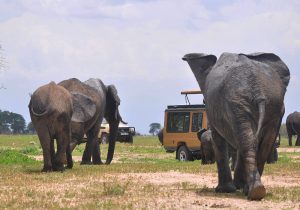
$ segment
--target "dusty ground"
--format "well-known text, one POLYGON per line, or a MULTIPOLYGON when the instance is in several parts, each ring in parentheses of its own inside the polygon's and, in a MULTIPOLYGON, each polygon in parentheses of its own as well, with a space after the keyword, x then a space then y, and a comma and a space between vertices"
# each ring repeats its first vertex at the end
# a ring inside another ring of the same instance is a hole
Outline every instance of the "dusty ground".
MULTIPOLYGON (((213 188, 217 185, 217 174, 206 174, 206 176, 199 174, 187 174, 175 172, 169 172, 165 173, 143 173, 123 174, 118 177, 125 180, 128 178, 136 180, 137 183, 141 182, 144 184, 148 183, 160 186, 167 191, 173 190, 166 186, 181 186, 179 189, 173 188, 174 193, 170 196, 159 198, 156 203, 157 206, 162 206, 167 207, 171 203, 171 208, 180 209, 182 208, 187 209, 216 209, 220 208, 227 209, 300 209, 300 201, 296 202, 276 202, 263 200, 261 201, 248 201, 246 197, 233 195, 219 195, 213 192, 213 188), (185 185, 189 186, 194 186, 189 190, 179 190, 185 185), (208 189, 201 193, 203 188, 208 189)), ((267 190, 273 187, 294 187, 300 186, 300 177, 287 175, 282 177, 263 176, 262 180, 267 190)))
MULTIPOLYGON (((214 188, 217 184, 217 174, 213 173, 197 174, 182 173, 175 171, 171 172, 157 173, 142 173, 106 174, 106 178, 102 180, 98 179, 94 181, 97 183, 105 182, 108 180, 114 179, 121 183, 126 183, 130 179, 130 185, 127 196, 122 198, 128 200, 135 205, 133 205, 133 209, 274 209, 300 209, 300 201, 273 201, 264 199, 261 201, 248 201, 242 193, 234 194, 218 194, 214 193, 214 188), (138 194, 136 193, 142 191, 147 191, 147 193, 138 194)), ((267 190, 267 195, 271 194, 271 189, 278 187, 284 187, 288 188, 300 186, 300 174, 291 174, 287 173, 281 176, 269 175, 265 175, 262 177, 262 181, 267 190)), ((290 148, 280 148, 280 151, 289 152, 298 152, 300 149, 290 148)), ((74 161, 80 161, 82 157, 78 156, 73 156, 74 161)), ((42 160, 42 156, 38 156, 37 159, 42 160)), ((116 163, 118 160, 114 160, 116 163)))

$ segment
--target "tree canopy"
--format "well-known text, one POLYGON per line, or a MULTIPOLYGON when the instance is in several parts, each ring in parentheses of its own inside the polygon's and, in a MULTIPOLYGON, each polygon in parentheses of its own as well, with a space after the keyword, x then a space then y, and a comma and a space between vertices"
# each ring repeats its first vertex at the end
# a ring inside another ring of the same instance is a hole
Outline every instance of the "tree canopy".
POLYGON ((25 132, 26 124, 25 120, 23 116, 19 114, 7 111, 4 111, 0 110, 0 134, 9 134, 11 133, 16 134, 20 134, 25 132))
POLYGON ((150 127, 149 133, 153 135, 157 135, 159 131, 161 128, 161 124, 159 123, 152 123, 149 125, 150 127))

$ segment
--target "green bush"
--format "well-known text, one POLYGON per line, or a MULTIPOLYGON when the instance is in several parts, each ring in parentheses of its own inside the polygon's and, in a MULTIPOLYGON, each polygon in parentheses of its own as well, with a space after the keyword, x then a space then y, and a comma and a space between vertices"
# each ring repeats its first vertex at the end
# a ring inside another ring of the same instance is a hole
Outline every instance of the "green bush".
POLYGON ((0 150, 0 164, 25 164, 36 163, 37 161, 32 158, 29 157, 16 150, 7 149, 3 150, 4 149, 0 150))

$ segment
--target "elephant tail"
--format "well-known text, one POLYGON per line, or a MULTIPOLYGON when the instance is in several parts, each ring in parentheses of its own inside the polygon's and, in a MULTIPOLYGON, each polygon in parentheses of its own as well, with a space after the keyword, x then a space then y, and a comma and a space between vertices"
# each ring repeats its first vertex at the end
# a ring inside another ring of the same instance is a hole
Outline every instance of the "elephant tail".
POLYGON ((48 109, 47 109, 41 113, 36 113, 33 108, 34 107, 31 107, 31 111, 33 115, 37 117, 41 117, 47 115, 49 111, 48 109))
POLYGON ((260 139, 260 135, 262 127, 263 122, 265 117, 265 100, 260 100, 258 103, 258 109, 259 113, 258 124, 256 135, 256 136, 258 140, 260 139))
POLYGON ((37 117, 41 117, 47 115, 49 112, 49 108, 47 107, 46 106, 45 110, 40 113, 36 113, 38 112, 34 111, 34 108, 32 102, 33 101, 30 101, 29 108, 30 108, 30 112, 35 116, 37 117))

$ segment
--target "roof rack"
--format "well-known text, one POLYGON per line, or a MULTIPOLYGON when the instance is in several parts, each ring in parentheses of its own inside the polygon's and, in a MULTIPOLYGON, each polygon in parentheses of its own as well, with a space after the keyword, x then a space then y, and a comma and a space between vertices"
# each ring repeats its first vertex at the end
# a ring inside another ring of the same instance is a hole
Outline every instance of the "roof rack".
POLYGON ((185 90, 187 91, 182 91, 181 93, 182 95, 195 94, 202 94, 204 93, 200 90, 185 90))
POLYGON ((185 90, 187 91, 182 91, 181 94, 184 95, 185 95, 185 100, 187 105, 190 105, 190 102, 188 96, 190 94, 202 94, 204 93, 200 90, 185 90))
POLYGON ((171 105, 167 106, 167 109, 183 109, 190 108, 205 109, 205 105, 203 104, 194 104, 192 105, 171 105))

